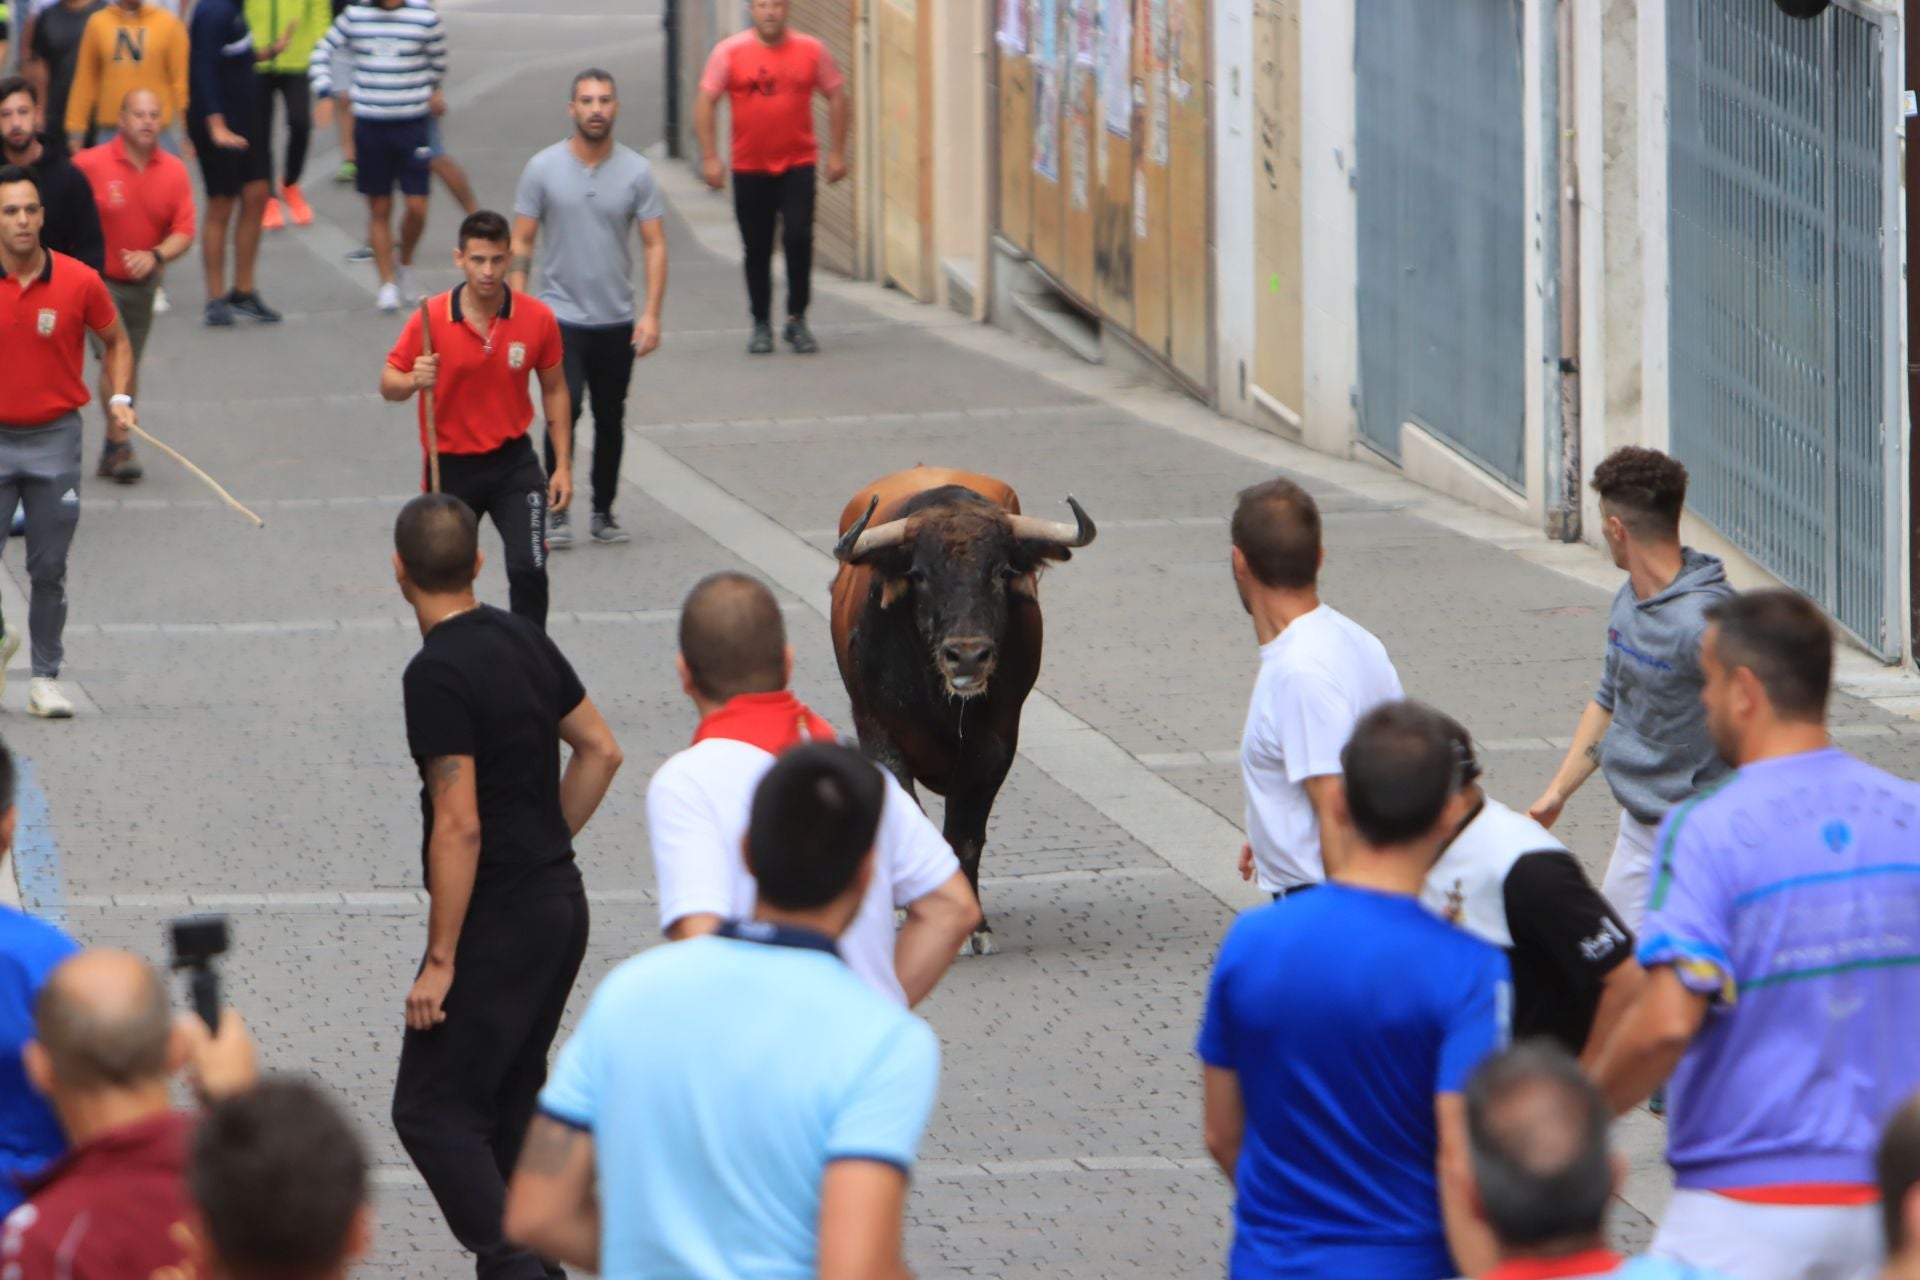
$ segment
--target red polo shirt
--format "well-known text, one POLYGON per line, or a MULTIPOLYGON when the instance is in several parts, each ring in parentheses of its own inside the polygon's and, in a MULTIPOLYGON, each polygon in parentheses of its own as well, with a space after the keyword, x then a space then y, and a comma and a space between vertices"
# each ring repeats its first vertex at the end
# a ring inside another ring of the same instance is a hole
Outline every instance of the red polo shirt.
POLYGON ((4 393, 0 393, 0 423, 15 427, 42 427, 87 404, 90 398, 84 375, 85 331, 107 329, 118 315, 100 275, 81 262, 58 252, 46 251, 42 270, 22 284, 0 268, 0 351, 5 353, 4 393))
MULTIPOLYGON (((443 454, 481 454, 493 451, 527 434, 534 413, 528 382, 539 371, 557 367, 564 357, 559 325, 551 309, 537 299, 508 289, 488 335, 476 330, 461 306, 464 285, 427 301, 439 371, 434 392, 438 449, 443 454)), ((415 309, 387 358, 389 366, 410 373, 421 350, 421 313, 415 309)), ((421 398, 420 421, 422 448, 425 443, 425 399, 421 398)))
POLYGON ((21 1276, 23 1280, 140 1280, 186 1268, 194 1256, 185 1170, 194 1117, 171 1111, 107 1131, 73 1150, 34 1183, 31 1199, 8 1216, 0 1233, 0 1274, 21 1276))
POLYGON ((126 282, 133 280, 123 266, 122 254, 126 251, 151 251, 172 234, 195 235, 195 207, 190 176, 184 162, 156 147, 144 169, 134 164, 127 154, 122 137, 117 136, 111 141, 82 151, 72 161, 87 176, 99 213, 105 245, 106 278, 126 282))
POLYGON ((700 86, 705 93, 729 96, 733 170, 737 172, 783 173, 789 169, 817 163, 818 149, 813 126, 812 100, 816 91, 830 95, 843 84, 843 76, 830 52, 818 38, 789 31, 777 45, 764 44, 754 29, 750 28, 717 43, 702 74, 700 86))

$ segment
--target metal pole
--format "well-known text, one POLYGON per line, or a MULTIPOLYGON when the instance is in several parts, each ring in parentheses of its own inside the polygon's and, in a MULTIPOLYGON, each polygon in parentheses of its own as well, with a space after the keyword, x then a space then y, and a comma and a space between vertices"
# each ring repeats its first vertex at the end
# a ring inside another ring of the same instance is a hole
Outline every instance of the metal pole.
POLYGON ((680 0, 666 0, 662 22, 665 36, 665 87, 666 97, 664 130, 667 153, 670 158, 679 159, 683 152, 680 121, 681 39, 680 0))
POLYGON ((1560 0, 1557 17, 1558 116, 1555 129, 1557 162, 1559 336, 1560 504, 1550 517, 1548 533, 1568 544, 1581 540, 1582 526, 1581 379, 1579 363, 1581 344, 1580 244, 1577 139, 1574 124, 1577 117, 1575 27, 1574 4, 1560 0))

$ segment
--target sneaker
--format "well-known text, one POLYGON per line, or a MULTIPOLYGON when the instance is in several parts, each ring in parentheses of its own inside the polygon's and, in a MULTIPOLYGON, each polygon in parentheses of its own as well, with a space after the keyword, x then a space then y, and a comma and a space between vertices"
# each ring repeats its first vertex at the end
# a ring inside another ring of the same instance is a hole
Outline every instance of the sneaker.
POLYGON ((284 229, 286 220, 278 200, 270 197, 264 209, 262 217, 262 229, 267 231, 284 229))
POLYGON ((401 299, 410 305, 418 302, 420 298, 412 268, 406 265, 397 265, 396 270, 396 281, 401 299))
POLYGON ((109 444, 100 456, 96 471, 97 477, 111 480, 121 484, 132 484, 141 479, 144 473, 130 443, 122 442, 118 444, 109 444))
POLYGON ((774 340, 770 324, 756 322, 748 348, 749 354, 768 354, 774 352, 774 340))
POLYGON ((209 299, 206 305, 204 322, 208 327, 231 327, 235 321, 233 306, 227 297, 209 299))
POLYGON ((608 545, 630 542, 630 534, 621 528, 612 514, 595 512, 592 517, 591 526, 591 536, 596 543, 608 545))
POLYGON ((288 217, 293 225, 301 227, 311 225, 314 220, 314 214, 298 185, 288 183, 283 190, 282 197, 285 202, 288 217))
POLYGON ((566 512, 554 512, 549 515, 547 523, 547 545, 550 550, 566 549, 574 545, 574 538, 571 531, 570 518, 566 512))
POLYGON ((401 306, 401 294, 398 286, 393 282, 387 282, 382 284, 379 290, 376 305, 380 311, 390 313, 397 312, 401 306))
POLYGON ((162 314, 169 313, 172 309, 170 300, 164 287, 156 287, 153 308, 154 314, 162 314))
POLYGON ((241 292, 236 290, 231 292, 228 297, 229 304, 237 314, 264 323, 276 323, 282 319, 281 313, 266 304, 257 292, 241 292))
POLYGON ((7 682, 6 669, 21 647, 21 635, 10 627, 0 631, 0 694, 4 694, 7 682))
POLYGON ((28 710, 33 716, 51 719, 71 718, 74 713, 74 705, 64 693, 54 678, 37 676, 30 678, 28 710))
POLYGON ((802 318, 790 318, 786 323, 783 334, 784 338, 797 354, 813 354, 819 352, 819 345, 802 318))
POLYGON ((357 178, 357 164, 350 159, 342 163, 335 172, 333 180, 337 185, 346 185, 354 183, 357 178))
POLYGON ((375 260, 375 256, 370 244, 364 244, 351 250, 343 255, 344 260, 351 263, 368 263, 375 260))

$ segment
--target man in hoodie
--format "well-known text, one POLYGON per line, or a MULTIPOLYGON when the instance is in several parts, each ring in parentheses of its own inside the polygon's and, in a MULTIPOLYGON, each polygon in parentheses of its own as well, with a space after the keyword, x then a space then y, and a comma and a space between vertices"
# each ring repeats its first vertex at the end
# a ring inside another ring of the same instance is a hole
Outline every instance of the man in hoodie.
MULTIPOLYGON (((836 733, 789 691, 793 657, 778 604, 765 584, 744 574, 716 573, 697 583, 682 607, 677 667, 682 687, 701 716, 693 744, 661 765, 648 787, 648 820, 663 931, 674 941, 716 932, 725 921, 752 917, 757 893, 743 850, 755 788, 783 750, 809 741, 833 742, 836 733)), ((931 992, 981 918, 978 902, 943 837, 889 773, 880 769, 887 791, 877 836, 872 879, 856 917, 839 939, 839 951, 853 972, 884 996, 910 1008, 931 992), (905 924, 895 933, 895 908, 906 910, 905 924)))
POLYGON ((1689 477, 1681 462, 1655 450, 1630 445, 1615 451, 1596 468, 1591 483, 1600 500, 1603 534, 1615 564, 1629 574, 1610 607, 1607 649, 1597 690, 1581 718, 1571 747, 1558 772, 1528 813, 1544 826, 1551 827, 1574 792, 1597 770, 1603 771, 1621 809, 1616 845, 1601 890, 1636 935, 1646 910, 1656 828, 1670 809, 1728 771, 1710 739, 1701 697, 1704 680, 1699 655, 1709 608, 1734 593, 1719 559, 1682 545, 1679 530, 1689 477))
POLYGON ((45 213, 41 236, 42 247, 77 259, 97 271, 105 270, 104 236, 89 179, 75 166, 58 132, 36 133, 35 120, 38 109, 38 92, 25 77, 11 76, 0 79, 0 163, 23 166, 35 173, 45 213))

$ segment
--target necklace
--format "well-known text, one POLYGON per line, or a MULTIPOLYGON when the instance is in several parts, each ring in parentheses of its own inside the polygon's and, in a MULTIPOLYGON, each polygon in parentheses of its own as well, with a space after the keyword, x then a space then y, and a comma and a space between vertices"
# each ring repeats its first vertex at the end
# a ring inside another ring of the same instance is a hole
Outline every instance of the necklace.
POLYGON ((490 357, 494 351, 494 345, 493 336, 499 320, 497 313, 489 322, 487 329, 483 332, 469 320, 468 324, 482 340, 483 346, 483 356, 490 357))
POLYGON ((479 608, 479 602, 453 610, 436 619, 428 629, 429 631, 449 620, 467 613, 475 611, 479 608))

